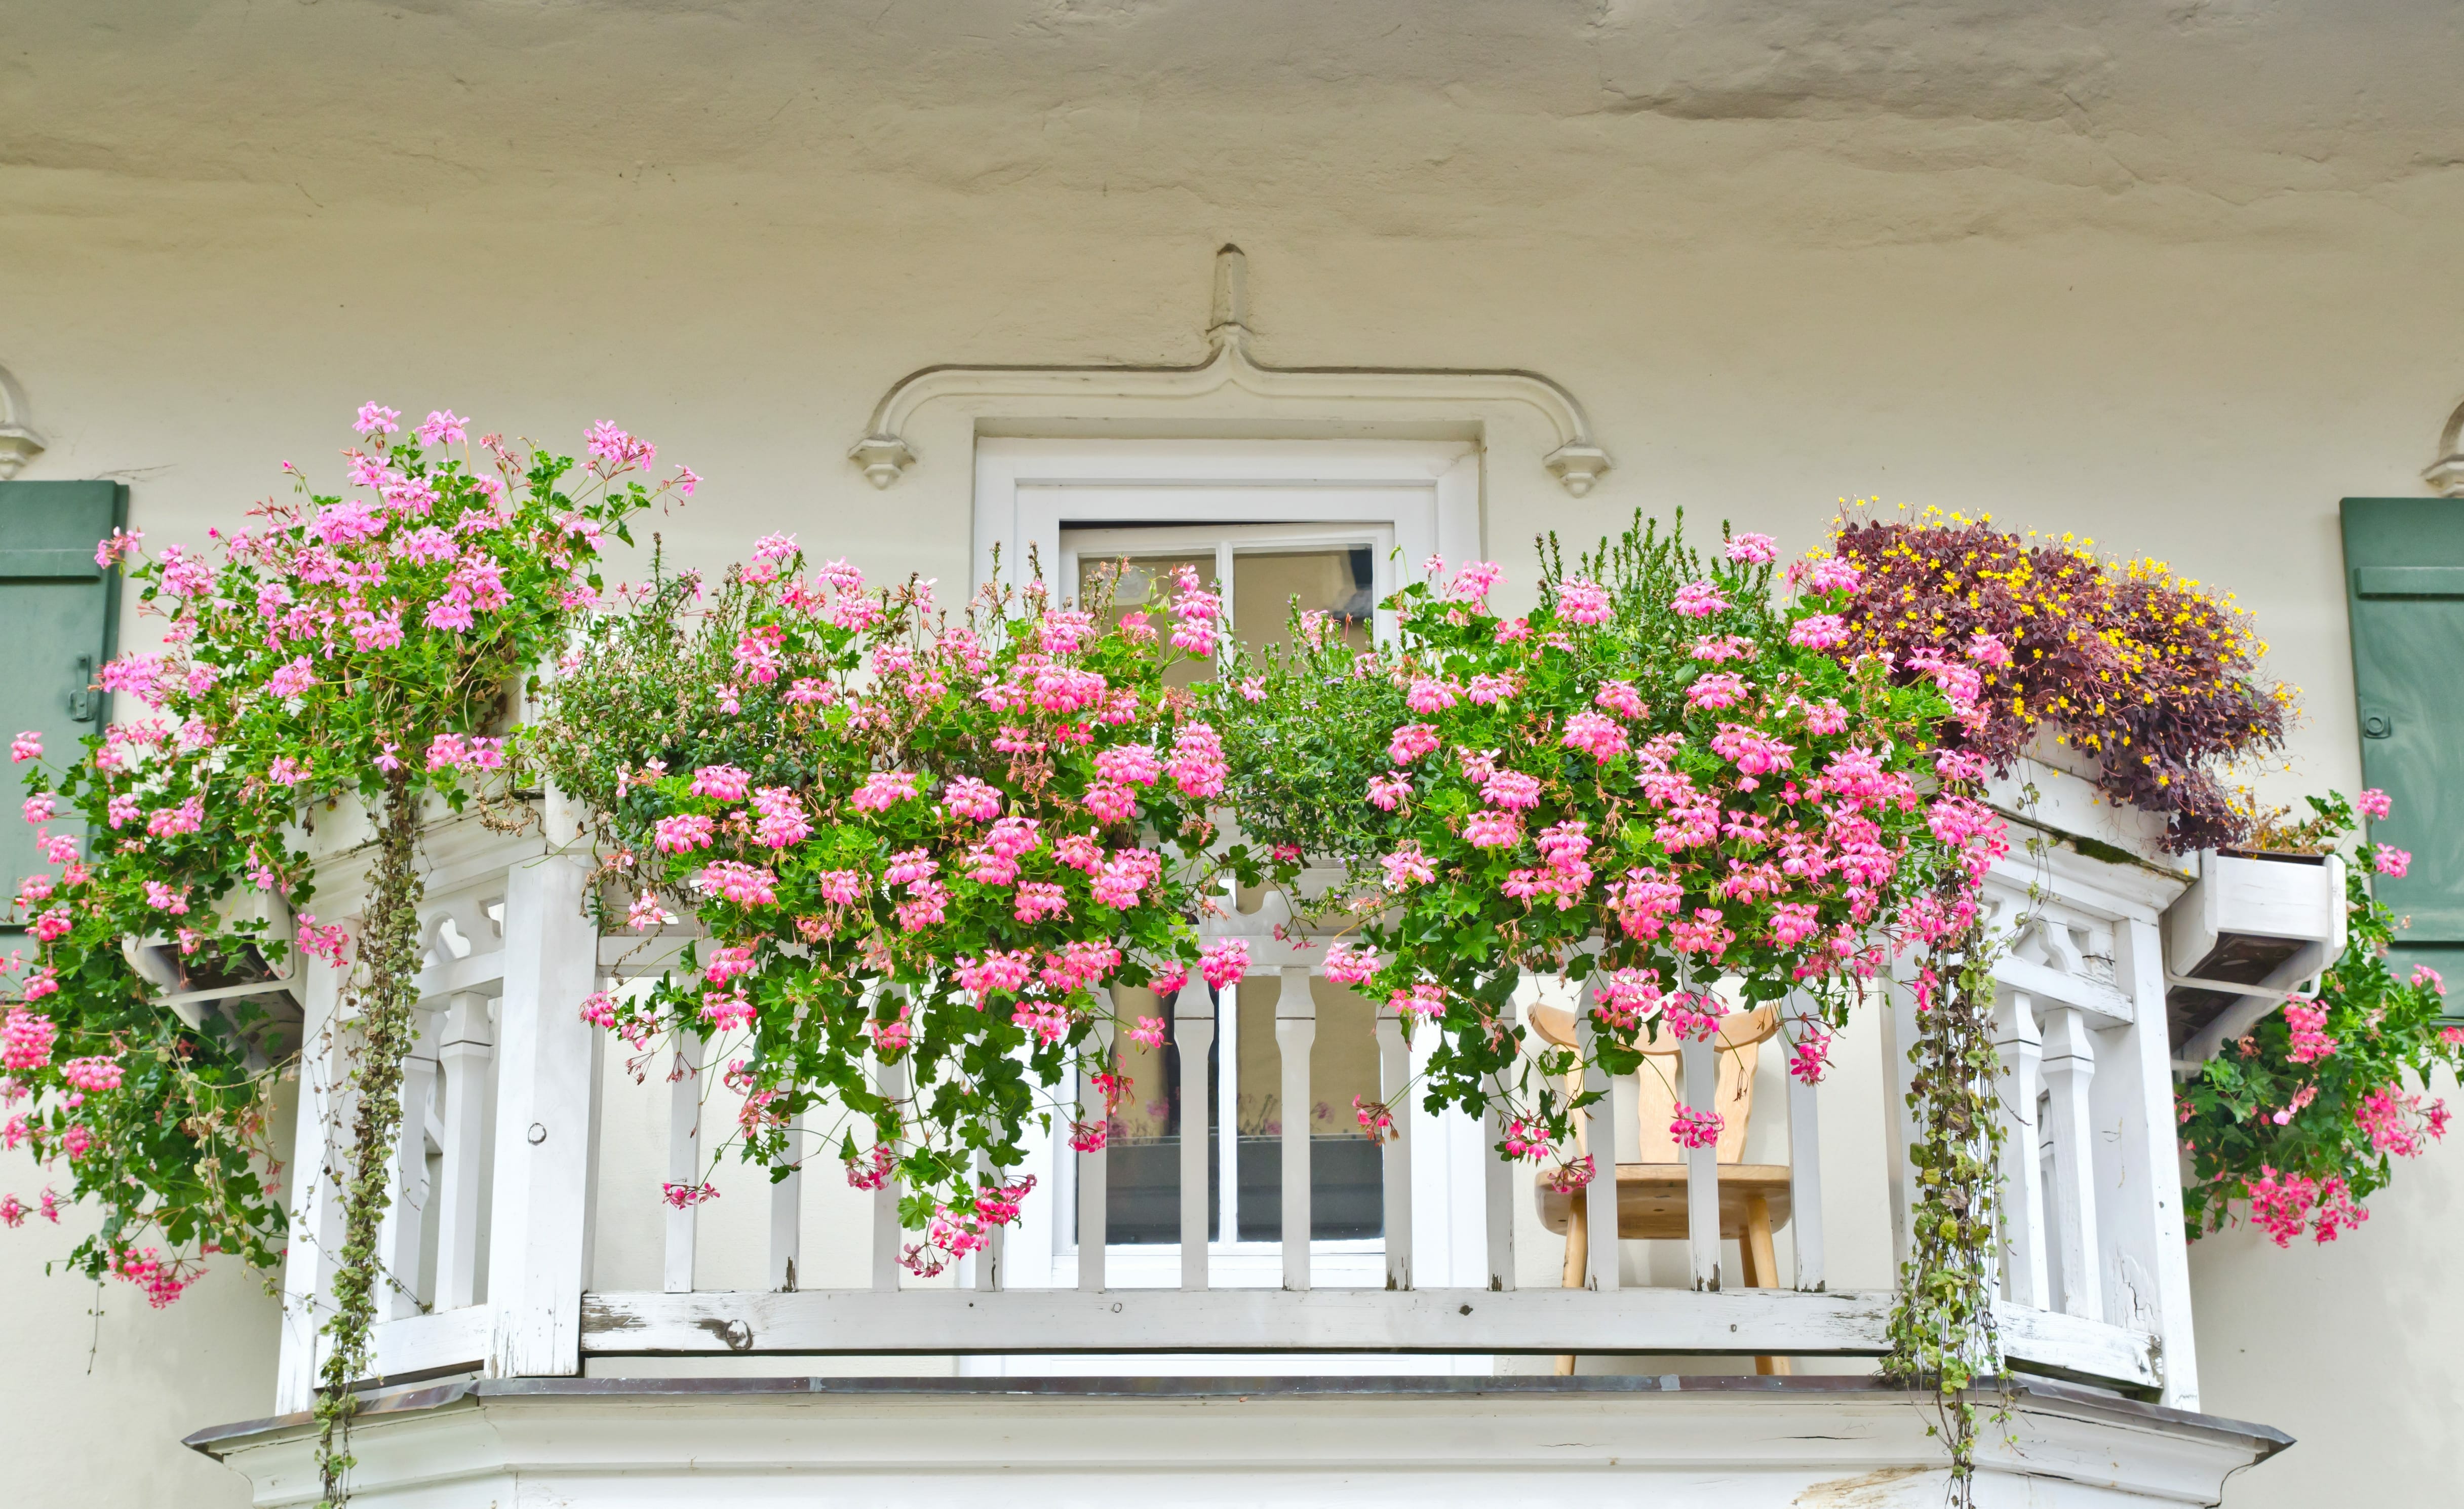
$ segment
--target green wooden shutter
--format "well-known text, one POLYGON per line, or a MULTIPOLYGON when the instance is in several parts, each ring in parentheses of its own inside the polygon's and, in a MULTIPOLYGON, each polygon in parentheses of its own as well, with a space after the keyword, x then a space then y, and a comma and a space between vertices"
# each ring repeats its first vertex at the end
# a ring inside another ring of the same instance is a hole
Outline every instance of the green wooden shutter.
POLYGON ((2377 895, 2411 925, 2400 934, 2394 957, 2398 965, 2428 964, 2447 976, 2458 1009, 2464 1010, 2464 499, 2343 499, 2342 520, 2365 784, 2386 790, 2394 803, 2390 817, 2371 825, 2371 838, 2410 852, 2413 859, 2404 879, 2377 878, 2377 895))
MULTIPOLYGON (((96 544, 125 523, 128 489, 108 481, 0 481, 0 651, 13 669, 0 680, 0 740, 33 729, 41 733, 48 762, 56 767, 79 756, 81 737, 99 730, 109 717, 105 695, 90 689, 97 669, 115 653, 120 574, 96 566, 96 544)), ((0 876, 12 899, 19 879, 44 866, 35 849, 33 827, 21 822, 14 809, 20 788, 13 778, 5 787, 10 798, 0 814, 0 876)), ((54 832, 81 832, 74 820, 53 823, 54 832)), ((0 918, 0 930, 16 931, 0 918)))

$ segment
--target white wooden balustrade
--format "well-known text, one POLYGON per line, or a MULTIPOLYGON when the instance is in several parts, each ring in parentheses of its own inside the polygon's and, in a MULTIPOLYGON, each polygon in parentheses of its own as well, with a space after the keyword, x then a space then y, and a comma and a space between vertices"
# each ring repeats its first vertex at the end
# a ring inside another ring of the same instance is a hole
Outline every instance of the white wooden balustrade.
MULTIPOLYGON (((1281 1096, 1279 1259, 1259 1268, 1229 1230, 1211 1234, 1210 1173, 1233 1181, 1229 1106, 1211 1119, 1210 1050, 1229 1029, 1202 982, 1168 1003, 1181 1068, 1177 1245, 1132 1264, 1109 1239, 1109 1153, 1070 1153, 1074 1236, 1041 1186, 1039 1211, 946 1283, 922 1284, 901 1272, 896 1187, 879 1188, 847 1252, 869 1251, 869 1287, 812 1288, 798 1175, 770 1187, 765 1290, 696 1288, 697 1207, 658 1207, 658 1185, 703 1178, 714 1051, 694 1037, 664 1049, 670 1134, 661 1169, 609 1169, 605 1190, 664 1222, 664 1281, 659 1291, 605 1292, 591 1284, 602 1038, 576 1010, 592 988, 664 966, 689 940, 598 939, 581 913, 584 862, 559 848, 572 833, 505 837, 461 822, 429 840, 421 1043, 406 1079, 405 1135, 384 1242, 394 1296, 378 1329, 376 1373, 395 1382, 456 1372, 571 1376, 592 1357, 752 1354, 1329 1353, 1873 1356, 1885 1352, 1889 1292, 1828 1286, 1820 1088, 1794 1082, 1767 1101, 1791 1175, 1793 1268, 1786 1287, 1740 1288, 1725 1264, 1714 1149, 1685 1155, 1686 1287, 1638 1284, 1638 1244, 1594 1238, 1582 1288, 1556 1284, 1554 1246, 1518 1267, 1515 1226, 1531 1179, 1487 1153, 1504 1130, 1408 1105, 1415 1053, 1392 1011, 1375 1015, 1372 1053, 1398 1134, 1379 1146, 1382 1257, 1353 1259, 1311 1240, 1311 1047, 1332 1029, 1310 988, 1324 950, 1275 936, 1289 915, 1279 895, 1207 930, 1250 941, 1253 979, 1271 982, 1281 1096), (1053 1255, 1074 1247, 1074 1275, 1053 1255)), ((1993 876, 1988 902, 2013 945, 1996 971, 2008 1140, 2000 1214, 2003 1345, 2015 1365, 2196 1401, 2165 1035, 2159 917, 2179 884, 2156 870, 2022 847, 1993 876)), ((280 1408, 306 1408, 331 1276, 341 1158, 328 1116, 349 1038, 333 970, 312 965, 280 1408)), ((1601 1172, 1584 1194, 1592 1233, 1616 1232, 1615 1146, 1636 1116, 1633 1084, 1595 1075, 1589 1138, 1601 1172)), ((1887 1155, 1904 1170, 1910 1001, 1898 989, 1881 1018, 1887 1155)), ((340 915, 356 906, 355 854, 338 837, 319 899, 340 915)), ((1713 1110, 1713 1048, 1692 1044, 1682 1054, 1686 1103, 1713 1110)), ((1909 1185, 1888 1179, 1903 1244, 1909 1185)), ((877 1068, 886 1093, 904 1094, 904 1065, 877 1068)), ((1078 1104, 1084 1121, 1106 1116, 1091 1085, 1078 1104)))

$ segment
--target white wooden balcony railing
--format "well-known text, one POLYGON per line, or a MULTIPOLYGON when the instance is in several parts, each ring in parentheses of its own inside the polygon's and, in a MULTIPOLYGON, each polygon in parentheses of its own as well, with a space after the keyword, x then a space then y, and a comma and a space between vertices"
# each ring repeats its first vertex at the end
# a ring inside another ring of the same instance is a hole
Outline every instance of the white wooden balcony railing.
MULTIPOLYGON (((1889 1291, 1833 1289, 1825 1254, 1824 1160, 1879 1141, 1826 1133, 1881 1112, 1884 1170, 1847 1169, 1890 1190, 1892 1233, 1903 1248, 1908 1192, 1905 1086, 1914 1004, 1898 988, 1881 1017, 1881 1101, 1792 1081, 1758 1120, 1788 1165, 1793 1215, 1787 1272, 1743 1289, 1724 1262, 1712 1149, 1688 1154, 1683 1284, 1638 1285, 1632 1243, 1594 1240, 1584 1288, 1557 1284, 1558 1243, 1516 1257, 1533 1231, 1530 1175, 1485 1153, 1499 1139, 1413 1108, 1382 1149, 1382 1274, 1312 1244, 1309 1118, 1286 1116, 1281 1135, 1281 1265, 1236 1274, 1209 1232, 1207 1137, 1182 1137, 1177 1260, 1108 1273, 1106 1151, 1074 1155, 1075 1282, 1029 1288, 1017 1275, 1066 1275, 1055 1263, 1006 1261, 1001 1244, 932 1284, 901 1273, 895 1188, 858 1200, 831 1187, 826 1252, 808 1250, 807 1180, 769 1185, 767 1280, 760 1288, 697 1289, 702 1211, 661 1207, 660 1175, 690 1182, 701 1165, 705 1079, 691 1055, 666 1086, 666 1157, 603 1134, 605 1035, 579 1020, 577 1004, 614 975, 658 969, 691 940, 600 939, 581 912, 585 865, 557 848, 572 832, 550 811, 547 836, 507 837, 460 822, 429 839, 422 1038, 406 1077, 406 1129, 383 1250, 395 1285, 376 1340, 377 1374, 393 1383, 451 1374, 574 1375, 593 1359, 689 1356, 1143 1354, 1651 1354, 1866 1358, 1885 1352, 1889 1291), (593 1237, 622 1224, 661 1233, 660 1289, 595 1286, 593 1237), (1415 1244, 1461 1232, 1446 1261, 1416 1263, 1415 1244), (1441 1144, 1480 1154, 1414 1173, 1441 1144), (847 1287, 813 1287, 815 1271, 860 1278, 847 1287)), ((2196 1403, 2165 1018, 2160 917, 2185 881, 2166 870, 2040 845, 2015 852, 1990 886, 1995 918, 2016 936, 1998 971, 2008 1130, 2000 1323, 2013 1365, 2196 1403)), ((335 970, 311 965, 279 1409, 309 1405, 338 1233, 335 1067, 341 1035, 335 970)), ((1275 1024, 1284 1105, 1309 1106, 1317 949, 1276 942, 1281 899, 1215 926, 1250 937, 1254 972, 1282 971, 1275 1024)), ((1204 1066, 1217 1017, 1201 985, 1174 1003, 1181 1064, 1204 1066)), ((319 911, 346 916, 356 904, 352 835, 333 834, 319 911)), ((1395 1095, 1411 1069, 1399 1024, 1386 1015, 1373 1029, 1383 1094, 1395 1095)), ((1593 1147, 1635 1119, 1629 1080, 1594 1112, 1593 1147)), ((1183 1074, 1181 1125, 1207 1126, 1208 1074, 1183 1074)), ((1616 1230, 1614 1180, 1586 1190, 1592 1232, 1616 1230)), ((1687 1051, 1686 1098, 1709 1110, 1708 1048, 1687 1051)), ((1065 1224, 1048 1211, 1004 1238, 1052 1243, 1065 1224)))

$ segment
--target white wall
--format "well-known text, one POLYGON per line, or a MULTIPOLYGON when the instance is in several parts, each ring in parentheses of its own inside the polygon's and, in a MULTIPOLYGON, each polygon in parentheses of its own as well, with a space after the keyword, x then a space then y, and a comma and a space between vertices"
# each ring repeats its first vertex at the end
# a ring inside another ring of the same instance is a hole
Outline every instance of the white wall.
MULTIPOLYGON (((365 4, 121 3, 13 13, 0 48, 0 347, 53 447, 25 476, 128 479, 136 522, 159 539, 187 537, 275 489, 282 457, 335 477, 348 411, 370 395, 571 445, 589 420, 613 416, 711 479, 664 528, 684 559, 716 563, 778 527, 888 574, 966 575, 964 436, 877 495, 842 457, 885 385, 926 362, 1195 359, 1213 247, 1236 239, 1250 253, 1260 356, 1273 362, 1532 366, 1574 388, 1619 466, 1591 498, 1491 511, 1489 545, 1527 585, 1533 528, 1582 535, 1671 504, 1810 543, 1842 494, 1964 508, 2161 556, 2253 605, 2310 715, 2279 788, 2352 783, 2356 768, 2333 511, 2340 495, 2413 493, 2438 425, 2464 389, 2453 271, 2464 219, 2453 7, 2225 3, 2155 10, 2006 0, 1700 6, 1673 1, 1213 6, 1179 0, 978 0, 925 6, 365 4)), ((2207 1402, 2311 1439, 2231 1490, 2235 1509, 2309 1501, 2332 1486, 2432 1501, 2457 1469, 2464 1327, 2437 1299, 2435 1266, 2458 1235, 2455 1159, 2433 1153, 2333 1250, 2283 1255, 2237 1237, 2197 1249, 2207 1402)), ((0 1445, 33 1473, 27 1502, 64 1501, 82 1485, 200 1476, 168 1440, 195 1425, 259 1412, 271 1391, 272 1321, 239 1275, 218 1276, 166 1318, 112 1294, 103 1337, 143 1384, 81 1394, 88 1290, 30 1276, 56 1232, 0 1233, 9 1277, 0 1445)))
MULTIPOLYGON (((237 1506, 249 1502, 244 1479, 178 1445, 180 1437, 214 1420, 257 1418, 270 1413, 281 1309, 256 1276, 233 1266, 213 1270, 167 1311, 152 1311, 139 1288, 114 1280, 97 1286, 55 1262, 99 1223, 94 1211, 67 1212, 55 1227, 33 1215, 22 1230, 0 1232, 0 1353, 9 1363, 0 1389, 0 1450, 10 1458, 11 1501, 28 1506, 86 1505, 237 1506)), ((0 1154, 0 1192, 14 1191, 31 1204, 47 1182, 65 1190, 66 1178, 44 1174, 23 1149, 0 1154)))

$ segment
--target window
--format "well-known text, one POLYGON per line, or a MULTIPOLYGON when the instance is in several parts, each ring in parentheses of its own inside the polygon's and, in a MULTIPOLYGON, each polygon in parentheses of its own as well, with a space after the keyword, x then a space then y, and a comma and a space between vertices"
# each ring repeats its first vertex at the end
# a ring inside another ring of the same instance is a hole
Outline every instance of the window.
MULTIPOLYGON (((1376 607, 1425 556, 1477 554, 1477 457, 1464 443, 1064 442, 986 440, 979 447, 977 514, 979 568, 988 572, 998 544, 1003 575, 1023 580, 1028 563, 1059 590, 1081 600, 1111 575, 1116 610, 1133 610, 1166 594, 1174 572, 1190 566, 1224 595, 1230 630, 1246 648, 1285 642, 1292 605, 1335 613, 1359 644, 1392 629, 1376 607)), ((1168 1038, 1155 1050, 1122 1042, 1119 1056, 1134 1091, 1116 1115, 1107 1159, 1108 1283, 1119 1288, 1177 1283, 1181 1137, 1208 1138, 1211 1283, 1221 1288, 1280 1282, 1281 1062, 1274 1023, 1285 977, 1269 967, 1218 996, 1209 1062, 1209 1125, 1198 1135, 1180 1120, 1178 1046, 1168 1007, 1144 990, 1121 992, 1120 1015, 1165 1017, 1168 1038)), ((1310 1055, 1312 1281, 1326 1288, 1384 1283, 1380 1154, 1359 1132, 1351 1099, 1379 1098, 1373 1002, 1314 976, 1307 983, 1319 1015, 1310 1055)), ((1485 1281, 1476 1123, 1415 1110, 1414 1247, 1417 1280, 1425 1285, 1485 1281)), ((1067 1286, 1077 1281, 1074 1157, 1049 1141, 1034 1154, 1039 1189, 1005 1246, 1002 1283, 1016 1287, 1067 1286)), ((1190 663, 1178 673, 1191 680, 1213 674, 1210 666, 1190 663)), ((1226 899, 1253 911, 1261 896, 1226 899)))
MULTIPOLYGON (((1060 582, 1083 603, 1111 579, 1114 609, 1121 614, 1153 605, 1157 610, 1171 592, 1174 574, 1184 566, 1193 568, 1224 599, 1230 627, 1246 650, 1288 643, 1288 618, 1291 608, 1330 612, 1344 622, 1346 637, 1365 647, 1380 630, 1375 607, 1395 589, 1395 531, 1390 525, 1328 523, 1125 528, 1066 528, 1060 531, 1060 582)), ((1173 669, 1173 678, 1184 682, 1211 675, 1209 664, 1187 660, 1173 669)))
MULTIPOLYGON (((1393 590, 1393 529, 1390 525, 1330 523, 1062 528, 1059 577, 1083 603, 1111 585, 1115 610, 1127 613, 1170 595, 1175 573, 1189 567, 1224 599, 1230 630, 1245 650, 1287 641, 1293 607, 1334 613, 1356 644, 1370 643, 1375 604, 1393 590)), ((1276 1261, 1281 1238, 1281 1063, 1274 1025, 1281 975, 1268 971, 1243 981, 1218 1007, 1209 1061, 1210 1233, 1226 1257, 1276 1261), (1227 1106, 1234 1125, 1227 1144, 1221 1125, 1227 1106)), ((1324 1258, 1380 1253, 1382 1206, 1378 1148, 1360 1134, 1350 1109, 1353 1098, 1380 1098, 1373 1002, 1320 978, 1309 983, 1320 1016, 1311 1053, 1311 1233, 1324 1258)), ((1122 1044, 1121 1067, 1139 1094, 1115 1116, 1108 1169, 1108 1230, 1115 1249, 1178 1247, 1180 1187, 1179 1058, 1177 1041, 1170 1034, 1160 1050, 1122 1044)), ((1124 1016, 1159 1015, 1177 1032, 1168 1005, 1143 989, 1118 992, 1124 1016)), ((1075 1215, 1068 1161, 1055 1170, 1062 1209, 1075 1215)), ((1196 680, 1213 674, 1211 662, 1190 660, 1174 667, 1175 679, 1196 680)), ((1075 1249, 1075 1220, 1067 1218, 1064 1253, 1075 1249)), ((1229 898, 1249 911, 1259 898, 1229 898)))

